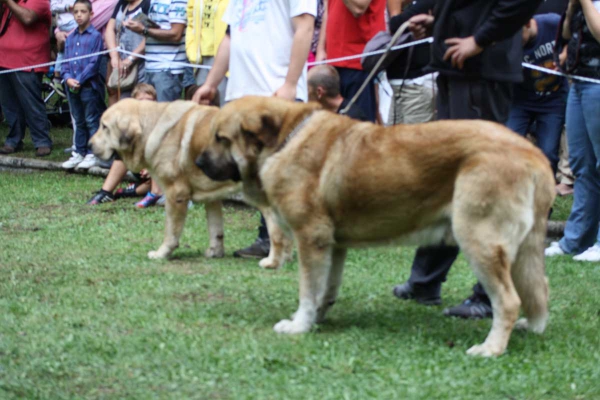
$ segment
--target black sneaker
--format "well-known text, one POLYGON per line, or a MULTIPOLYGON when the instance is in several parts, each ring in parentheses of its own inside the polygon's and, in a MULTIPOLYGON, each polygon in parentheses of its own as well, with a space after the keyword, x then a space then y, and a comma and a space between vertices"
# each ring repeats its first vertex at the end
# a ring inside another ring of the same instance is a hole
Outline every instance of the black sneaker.
POLYGON ((234 252, 232 256, 239 258, 252 258, 261 259, 267 257, 269 253, 270 247, 270 243, 268 240, 257 238, 253 244, 248 247, 234 252))
POLYGON ((393 290, 393 293, 397 298, 405 300, 414 300, 419 303, 428 306, 437 305, 441 305, 441 297, 436 294, 420 294, 416 293, 412 284, 411 285, 408 281, 403 284, 395 286, 393 290))
POLYGON ((110 193, 106 191, 102 190, 100 190, 85 204, 90 205, 98 205, 103 203, 112 202, 115 200, 113 195, 110 193))
POLYGON ((493 316, 492 308, 488 300, 477 294, 474 294, 459 305, 454 307, 447 308, 443 312, 444 316, 449 316, 470 319, 475 319, 492 318, 493 316))

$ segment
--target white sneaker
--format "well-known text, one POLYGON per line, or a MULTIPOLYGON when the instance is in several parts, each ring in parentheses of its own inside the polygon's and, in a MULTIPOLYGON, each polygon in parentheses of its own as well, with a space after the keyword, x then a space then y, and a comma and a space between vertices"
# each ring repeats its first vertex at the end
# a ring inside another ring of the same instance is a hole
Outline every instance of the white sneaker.
POLYGON ((83 161, 84 161, 84 157, 78 153, 74 152, 71 152, 72 156, 66 161, 62 164, 62 168, 67 169, 72 169, 76 167, 83 161))
POLYGON ((97 165, 98 164, 98 160, 94 155, 90 153, 91 154, 87 154, 83 160, 77 167, 78 170, 84 169, 88 169, 97 165))
POLYGON ((573 260, 577 261, 598 262, 600 261, 600 244, 597 243, 582 253, 578 255, 573 257, 573 260))
POLYGON ((564 255, 565 253, 559 245, 559 242, 551 242, 550 246, 546 248, 544 253, 546 257, 551 257, 560 255, 564 255))

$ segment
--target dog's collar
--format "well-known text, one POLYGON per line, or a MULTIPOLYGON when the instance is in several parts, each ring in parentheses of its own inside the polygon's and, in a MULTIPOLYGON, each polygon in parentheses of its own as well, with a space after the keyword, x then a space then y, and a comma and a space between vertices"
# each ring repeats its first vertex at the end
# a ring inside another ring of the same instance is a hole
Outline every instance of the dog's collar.
POLYGON ((278 152, 284 148, 293 138, 307 123, 312 116, 313 116, 314 112, 312 112, 302 120, 292 131, 277 148, 276 152, 278 152))

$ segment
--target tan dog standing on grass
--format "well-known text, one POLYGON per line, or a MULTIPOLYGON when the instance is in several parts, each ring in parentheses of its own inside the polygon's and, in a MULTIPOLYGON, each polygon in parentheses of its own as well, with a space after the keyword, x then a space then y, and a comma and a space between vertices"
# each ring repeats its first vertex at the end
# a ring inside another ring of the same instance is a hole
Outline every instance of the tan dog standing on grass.
POLYGON ((316 105, 293 103, 274 98, 248 97, 227 104, 215 117, 212 127, 214 142, 195 162, 213 180, 242 180, 246 197, 257 204, 272 207, 281 225, 292 233, 298 248, 300 267, 300 305, 291 320, 282 320, 273 327, 279 333, 304 333, 321 320, 338 295, 347 248, 393 243, 419 245, 447 243, 459 245, 491 299, 494 316, 491 330, 485 342, 467 350, 470 355, 493 356, 504 353, 522 305, 525 316, 517 325, 539 333, 544 331, 548 316, 548 289, 543 254, 548 214, 554 198, 554 179, 548 161, 536 147, 499 124, 481 121, 443 121, 386 128, 318 110, 316 105))
MULTIPOLYGON (((210 244, 205 253, 207 257, 224 257, 223 232, 222 199, 241 190, 241 184, 231 181, 218 182, 210 179, 194 165, 194 161, 205 149, 211 140, 210 127, 212 121, 219 109, 215 107, 201 106, 189 101, 177 101, 170 103, 163 103, 125 99, 112 106, 103 114, 98 132, 90 140, 93 151, 99 158, 108 159, 116 152, 121 158, 129 170, 136 172, 146 168, 158 183, 166 197, 166 215, 165 234, 163 242, 157 250, 149 252, 148 256, 154 259, 167 257, 178 247, 190 201, 205 203, 210 244)), ((277 268, 283 264, 290 254, 284 254, 278 243, 272 243, 270 256, 260 261, 260 265, 266 268, 277 268)), ((269 226, 275 233, 274 237, 278 239, 277 228, 269 209, 262 209, 269 226)))

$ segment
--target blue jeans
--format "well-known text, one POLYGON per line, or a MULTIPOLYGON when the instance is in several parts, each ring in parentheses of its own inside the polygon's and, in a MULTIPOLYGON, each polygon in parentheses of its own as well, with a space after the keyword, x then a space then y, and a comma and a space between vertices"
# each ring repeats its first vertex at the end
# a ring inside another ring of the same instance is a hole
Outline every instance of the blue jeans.
POLYGON ((157 93, 157 102, 169 102, 181 99, 181 97, 183 86, 183 74, 174 74, 169 71, 159 71, 155 72, 146 70, 146 82, 152 85, 155 89, 157 93))
POLYGON ((67 90, 70 109, 71 113, 75 121, 76 126, 75 143, 76 152, 84 156, 91 152, 88 146, 88 142, 98 129, 101 116, 105 109, 104 99, 101 93, 90 86, 86 85, 81 88, 77 94, 67 90))
POLYGON ((0 75, 0 105, 9 126, 9 133, 4 144, 14 148, 21 146, 25 135, 25 130, 28 126, 35 148, 52 147, 52 141, 49 135, 50 124, 47 118, 45 106, 42 97, 42 74, 31 72, 15 72, 7 74, 0 75))
POLYGON ((565 120, 565 111, 559 112, 537 112, 524 109, 517 106, 513 106, 510 111, 509 117, 506 126, 522 136, 530 132, 536 137, 538 146, 548 159, 554 172, 556 172, 559 158, 558 153, 559 153, 560 141, 562 130, 565 120), (529 130, 535 121, 535 131, 529 130))
POLYGON ((563 251, 570 254, 578 254, 592 246, 597 239, 600 215, 600 115, 598 108, 600 101, 600 86, 590 83, 577 82, 572 84, 568 95, 566 117, 566 128, 569 151, 569 160, 571 168, 576 179, 574 186, 574 202, 565 228, 564 235, 559 244, 563 251))

